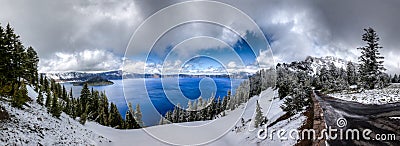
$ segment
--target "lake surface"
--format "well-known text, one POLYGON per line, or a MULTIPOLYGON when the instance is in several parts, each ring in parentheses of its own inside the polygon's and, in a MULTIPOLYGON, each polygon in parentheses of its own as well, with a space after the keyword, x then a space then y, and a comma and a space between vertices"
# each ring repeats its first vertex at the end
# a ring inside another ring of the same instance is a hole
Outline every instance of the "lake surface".
MULTIPOLYGON (((158 124, 161 114, 163 115, 168 111, 173 109, 178 103, 185 108, 189 100, 194 100, 201 96, 203 99, 207 99, 213 95, 218 98, 219 97, 223 98, 227 93, 228 90, 232 89, 233 95, 235 90, 244 79, 214 78, 205 78, 147 78, 135 79, 113 80, 114 84, 106 86, 93 86, 94 89, 100 91, 105 91, 109 101, 116 104, 121 114, 124 118, 127 108, 127 102, 131 102, 135 109, 136 104, 140 104, 143 116, 143 120, 146 126, 152 126, 158 124)), ((79 97, 82 86, 74 86, 70 83, 62 83, 68 90, 72 88, 74 98, 79 97)))

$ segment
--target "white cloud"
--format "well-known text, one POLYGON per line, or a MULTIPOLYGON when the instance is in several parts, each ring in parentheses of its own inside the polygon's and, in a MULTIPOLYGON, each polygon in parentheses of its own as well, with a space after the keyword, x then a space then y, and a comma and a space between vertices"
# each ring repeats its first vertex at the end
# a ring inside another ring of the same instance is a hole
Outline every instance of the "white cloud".
POLYGON ((232 61, 228 63, 227 67, 230 68, 236 68, 237 66, 235 62, 233 61, 232 61))
POLYGON ((61 71, 95 71, 114 70, 119 69, 122 61, 121 57, 116 56, 112 52, 104 50, 95 49, 93 50, 84 50, 80 52, 68 53, 61 52, 57 52, 53 58, 49 59, 41 59, 40 61, 39 68, 40 72, 61 71))
POLYGON ((146 65, 145 62, 139 61, 125 60, 122 70, 125 72, 132 73, 144 73, 145 65, 146 65))

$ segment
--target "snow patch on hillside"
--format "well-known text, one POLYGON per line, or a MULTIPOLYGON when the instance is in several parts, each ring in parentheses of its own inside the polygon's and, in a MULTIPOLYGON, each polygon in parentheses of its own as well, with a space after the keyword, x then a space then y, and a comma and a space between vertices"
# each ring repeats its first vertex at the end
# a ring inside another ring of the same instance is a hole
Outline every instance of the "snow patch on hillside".
MULTIPOLYGON (((270 139, 261 140, 257 138, 257 133, 259 129, 255 129, 253 121, 255 108, 256 108, 256 102, 258 99, 264 115, 271 121, 267 122, 270 123, 286 113, 279 107, 283 102, 283 100, 276 99, 278 93, 270 88, 260 93, 260 96, 253 96, 247 103, 247 108, 243 104, 235 110, 226 112, 226 116, 217 119, 212 122, 219 123, 212 129, 206 128, 198 133, 188 132, 180 128, 176 128, 176 124, 171 124, 155 126, 142 129, 120 130, 103 126, 93 122, 88 122, 85 126, 89 129, 91 129, 95 132, 108 138, 112 141, 111 145, 118 145, 120 146, 136 144, 143 145, 164 145, 168 144, 156 139, 145 132, 148 131, 157 132, 157 135, 163 135, 160 137, 170 137, 178 139, 183 139, 185 142, 206 140, 209 138, 208 135, 212 135, 218 128, 226 126, 222 124, 238 121, 239 120, 231 117, 236 117, 243 113, 242 117, 246 123, 242 123, 240 119, 233 128, 229 129, 227 133, 218 139, 206 144, 210 145, 222 146, 241 145, 293 145, 297 143, 297 140, 290 139, 286 140, 278 139, 277 135, 270 139), (201 136, 193 136, 195 135, 203 135, 201 136), (183 134, 176 134, 186 132, 183 134)), ((282 129, 288 130, 301 128, 300 127, 307 118, 301 114, 297 114, 289 119, 279 122, 269 129, 273 129, 277 130, 282 129)), ((195 126, 202 125, 211 121, 195 121, 197 122, 179 123, 179 125, 190 126, 195 126)))
POLYGON ((351 101, 360 103, 365 104, 376 104, 378 105, 391 103, 400 102, 400 97, 399 92, 400 94, 400 89, 397 85, 393 85, 383 89, 366 90, 362 92, 358 93, 347 93, 347 92, 328 94, 328 95, 332 97, 347 101, 351 101))
MULTIPOLYGON (((127 145, 150 145, 154 146, 161 145, 167 145, 169 144, 155 138, 145 131, 155 132, 160 135, 174 139, 183 139, 187 144, 192 141, 211 140, 207 145, 214 145, 218 146, 231 145, 293 145, 297 143, 297 139, 280 139, 276 133, 272 138, 262 140, 257 138, 257 133, 262 127, 255 130, 253 120, 257 100, 258 100, 264 114, 269 119, 268 124, 273 122, 286 113, 280 107, 283 101, 276 98, 278 93, 271 89, 267 89, 258 96, 254 96, 247 102, 247 106, 243 105, 232 111, 228 111, 225 116, 212 121, 216 126, 205 128, 199 132, 194 133, 188 132, 182 128, 176 128, 176 124, 171 124, 149 127, 142 129, 119 130, 100 125, 94 122, 87 122, 85 126, 63 113, 59 119, 53 117, 48 113, 46 108, 39 105, 34 101, 29 103, 25 109, 21 109, 13 108, 8 102, 0 101, 0 104, 11 114, 11 120, 0 123, 0 145, 102 145, 116 145, 120 146, 127 145), (212 137, 215 139, 209 139, 216 131, 220 131, 225 130, 225 134, 220 137, 212 137), (226 127, 226 123, 237 123, 231 128, 224 129, 220 127, 226 127), (235 117, 242 116, 244 123, 235 117)), ((267 130, 276 130, 284 129, 288 131, 293 129, 297 129, 302 125, 306 118, 301 114, 298 114, 286 120, 281 121, 267 130)), ((202 125, 211 121, 196 121, 198 122, 179 123, 179 125, 190 126, 195 126, 202 125)), ((36 98, 37 94, 31 87, 27 87, 29 96, 36 98)))
POLYGON ((12 107, 9 102, 0 101, 0 105, 5 108, 10 115, 10 120, 0 122, 0 145, 87 145, 108 144, 112 141, 104 137, 93 132, 82 125, 77 121, 74 120, 67 115, 62 113, 59 119, 53 117, 48 113, 46 108, 36 103, 35 101, 37 94, 31 87, 27 86, 29 96, 34 97, 32 102, 27 103, 28 106, 24 106, 25 109, 20 109, 12 107))
POLYGON ((310 65, 313 75, 317 74, 323 67, 330 68, 327 66, 331 63, 332 63, 336 66, 334 67, 346 69, 346 67, 349 61, 344 60, 336 57, 331 56, 327 56, 325 57, 318 58, 316 57, 306 57, 308 58, 304 61, 310 63, 310 65))

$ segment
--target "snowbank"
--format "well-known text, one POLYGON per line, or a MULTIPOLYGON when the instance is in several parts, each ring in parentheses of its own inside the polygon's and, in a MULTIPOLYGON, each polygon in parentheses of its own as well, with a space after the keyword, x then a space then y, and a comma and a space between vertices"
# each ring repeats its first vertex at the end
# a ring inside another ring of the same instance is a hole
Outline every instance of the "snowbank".
MULTIPOLYGON (((103 126, 93 122, 88 122, 86 125, 87 128, 92 130, 96 133, 104 136, 110 139, 112 145, 124 146, 125 145, 165 145, 169 144, 168 138, 178 139, 182 140, 182 142, 193 142, 192 145, 197 141, 205 141, 209 139, 209 143, 203 143, 203 144, 220 146, 243 145, 292 145, 296 144, 297 140, 279 140, 276 136, 271 139, 261 140, 257 138, 257 133, 259 129, 254 128, 253 118, 257 99, 259 101, 265 116, 269 111, 267 118, 272 122, 284 114, 284 112, 279 108, 283 101, 272 98, 277 97, 277 92, 271 89, 269 89, 264 91, 258 96, 253 97, 248 101, 247 106, 243 105, 237 108, 236 110, 227 112, 225 117, 219 118, 213 121, 216 125, 209 127, 202 127, 204 130, 197 130, 187 131, 181 126, 200 126, 211 121, 202 121, 163 125, 150 127, 143 129, 121 130, 103 126), (220 127, 226 127, 225 123, 237 122, 233 127, 229 128, 227 132, 219 138, 210 139, 210 135, 213 136, 213 134, 225 129, 220 127), (157 139, 145 132, 151 132, 149 133, 157 132, 156 136, 166 138, 168 142, 165 142, 166 139, 157 139), (236 118, 238 116, 243 118, 246 123, 241 123, 241 120, 236 118)), ((306 118, 302 114, 298 114, 289 119, 279 122, 269 129, 286 129, 284 130, 298 129, 303 123, 306 118)))
POLYGON ((0 101, 0 105, 3 106, 10 115, 11 120, 0 122, 0 145, 86 145, 107 144, 111 142, 109 139, 97 134, 86 128, 78 122, 74 120, 67 115, 63 113, 59 119, 53 117, 48 113, 46 108, 39 105, 35 102, 37 94, 31 87, 27 86, 29 96, 35 101, 27 103, 29 107, 25 107, 25 109, 20 109, 12 107, 8 102, 0 101))
MULTIPOLYGON (((258 96, 252 97, 247 103, 247 105, 242 105, 235 110, 226 112, 226 116, 210 121, 202 121, 155 126, 142 129, 120 130, 100 125, 94 122, 88 122, 84 126, 63 113, 59 119, 52 117, 45 108, 37 104, 35 101, 28 103, 29 107, 23 110, 11 107, 10 104, 2 101, 0 103, 11 115, 11 120, 0 124, 0 145, 5 145, 9 144, 14 145, 116 145, 120 146, 129 145, 150 145, 154 146, 161 145, 168 145, 172 141, 177 141, 187 144, 203 144, 220 146, 227 145, 294 145, 298 141, 293 139, 284 140, 278 139, 277 135, 270 139, 261 140, 257 138, 257 132, 261 127, 255 130, 253 120, 255 114, 256 102, 258 100, 264 114, 269 119, 268 124, 285 114, 280 107, 283 101, 273 97, 277 97, 277 92, 271 89, 267 89, 258 96), (159 140, 150 134, 156 134, 159 140), (189 130, 184 127, 192 127, 189 130), (212 123, 212 125, 207 125, 207 123, 212 123), (241 118, 243 118, 243 124, 241 118)), ((286 120, 281 121, 268 129, 273 130, 286 129, 284 130, 298 129, 302 124, 306 118, 300 114, 298 114, 286 120)), ((32 88, 28 87, 28 95, 36 99, 37 94, 32 88)))
POLYGON ((347 101, 351 101, 360 103, 365 104, 376 104, 378 105, 391 103, 400 102, 400 98, 399 94, 400 90, 397 86, 390 86, 390 87, 382 89, 368 90, 366 90, 360 93, 341 93, 327 94, 332 97, 347 101))

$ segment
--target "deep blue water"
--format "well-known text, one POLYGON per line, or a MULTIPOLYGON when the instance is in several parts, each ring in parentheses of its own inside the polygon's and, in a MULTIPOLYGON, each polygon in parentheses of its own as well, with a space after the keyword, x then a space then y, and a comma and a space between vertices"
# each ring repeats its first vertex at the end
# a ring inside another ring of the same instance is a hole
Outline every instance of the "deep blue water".
MULTIPOLYGON (((127 109, 127 102, 131 102, 133 105, 140 104, 143 116, 143 120, 146 126, 150 126, 158 124, 160 118, 160 114, 165 114, 168 110, 172 110, 178 103, 183 107, 187 107, 187 102, 190 100, 196 99, 200 96, 204 99, 208 99, 211 95, 215 95, 216 98, 221 97, 221 99, 226 95, 228 90, 232 89, 233 94, 238 85, 244 80, 240 79, 218 78, 166 78, 162 79, 158 78, 147 78, 143 79, 135 79, 113 80, 114 84, 106 86, 93 86, 94 89, 100 91, 105 91, 109 101, 114 103, 118 106, 120 113, 124 116, 127 109)), ((82 86, 73 86, 69 83, 62 84, 68 89, 72 88, 74 97, 79 97, 82 86)))

